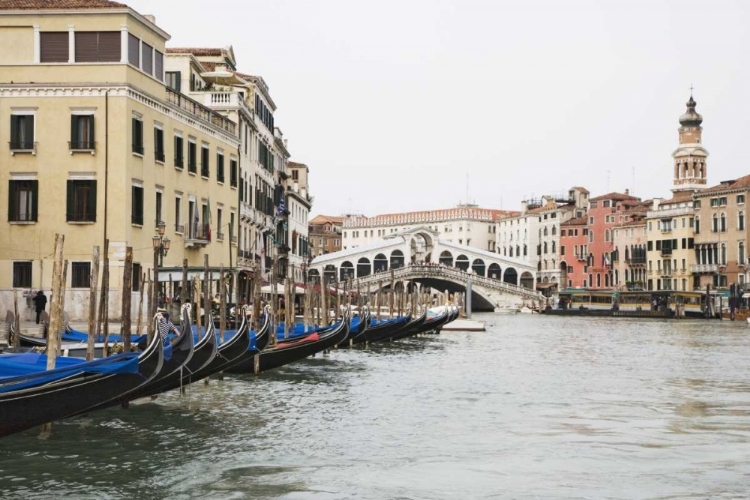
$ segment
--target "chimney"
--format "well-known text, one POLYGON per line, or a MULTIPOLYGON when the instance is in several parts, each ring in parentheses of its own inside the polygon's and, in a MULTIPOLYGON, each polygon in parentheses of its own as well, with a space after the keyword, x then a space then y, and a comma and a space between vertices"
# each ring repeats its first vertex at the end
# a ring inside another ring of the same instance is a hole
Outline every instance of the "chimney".
POLYGON ((154 15, 146 14, 142 16, 154 25, 156 24, 155 17, 154 15))
POLYGON ((629 189, 626 188, 625 191, 625 195, 629 195, 629 189))

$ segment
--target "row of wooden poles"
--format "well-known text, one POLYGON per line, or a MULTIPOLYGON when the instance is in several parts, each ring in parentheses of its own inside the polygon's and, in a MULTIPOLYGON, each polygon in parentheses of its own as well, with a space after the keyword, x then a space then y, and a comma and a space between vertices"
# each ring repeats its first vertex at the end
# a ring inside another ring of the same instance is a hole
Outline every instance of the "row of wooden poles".
MULTIPOLYGON (((103 332, 103 356, 109 355, 109 240, 104 240, 104 256, 101 260, 99 246, 93 248, 90 282, 87 353, 86 360, 94 359, 95 341, 99 332, 103 332), (102 288, 97 290, 100 259, 102 264, 102 288), (97 294, 100 302, 97 309, 97 294)), ((61 334, 64 326, 65 286, 67 279, 68 261, 64 259, 64 235, 56 234, 53 256, 52 291, 50 299, 50 319, 47 343, 47 369, 54 369, 61 347, 61 334)), ((373 305, 374 318, 381 319, 381 309, 387 304, 388 317, 401 316, 409 309, 415 316, 418 304, 428 308, 432 301, 430 293, 418 292, 413 286, 411 294, 396 289, 393 270, 391 270, 390 290, 383 290, 384 282, 380 281, 373 295, 368 284, 365 296, 357 285, 357 306, 373 305)), ((330 309, 335 306, 334 320, 340 315, 343 294, 346 301, 345 306, 353 306, 353 282, 351 278, 336 286, 335 299, 331 300, 328 287, 322 285, 318 294, 314 293, 315 282, 308 281, 303 300, 303 323, 306 329, 314 325, 327 325, 331 322, 330 309)), ((202 291, 203 296, 204 316, 200 315, 200 306, 194 311, 197 328, 201 330, 203 320, 207 321, 212 302, 211 277, 208 254, 204 254, 204 282, 197 276, 193 277, 192 288, 188 284, 188 261, 183 259, 180 300, 183 305, 188 299, 199 305, 202 291)), ((121 339, 124 352, 131 352, 131 294, 133 274, 133 248, 126 246, 122 285, 121 339)), ((154 322, 157 310, 159 289, 156 276, 148 272, 140 275, 139 298, 136 332, 140 334, 143 322, 144 286, 148 282, 149 305, 147 330, 149 343, 157 328, 154 322)), ((284 281, 284 337, 291 333, 295 320, 295 284, 290 278, 284 281)), ((257 276, 247 281, 244 295, 249 296, 253 291, 253 306, 250 326, 257 332, 261 309, 261 278, 257 276)), ((220 335, 223 340, 226 329, 226 309, 229 276, 225 276, 221 265, 219 273, 219 301, 220 335)), ((282 317, 278 301, 277 286, 278 262, 274 260, 271 276, 271 310, 277 313, 271 316, 271 332, 276 332, 276 317, 282 317)), ((18 350, 20 328, 16 293, 14 298, 15 324, 14 347, 18 350)), ((441 297, 443 306, 451 302, 447 291, 441 297)), ((276 345, 276 335, 271 334, 270 346, 276 345)), ((236 306, 235 317, 243 312, 236 306)))

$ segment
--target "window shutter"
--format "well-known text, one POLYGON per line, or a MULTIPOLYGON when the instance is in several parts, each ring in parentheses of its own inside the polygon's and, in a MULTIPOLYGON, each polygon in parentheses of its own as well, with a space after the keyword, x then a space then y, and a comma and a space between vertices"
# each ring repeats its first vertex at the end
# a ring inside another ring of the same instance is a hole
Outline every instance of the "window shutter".
POLYGON ((121 34, 118 30, 117 32, 98 32, 98 49, 97 60, 100 62, 120 62, 121 58, 121 34))
POLYGON ((157 80, 162 81, 164 80, 163 71, 163 54, 160 52, 155 50, 154 69, 155 67, 154 75, 157 80))
POLYGON ((35 141, 34 132, 34 115, 26 115, 24 121, 25 143, 24 147, 33 147, 33 142, 35 141))
POLYGON ((71 149, 76 148, 79 140, 78 133, 78 121, 79 117, 76 115, 71 115, 71 134, 70 138, 71 142, 71 149))
POLYGON ((98 56, 97 52, 98 38, 98 32, 75 32, 75 62, 97 62, 98 56))
POLYGON ((134 116, 132 119, 132 146, 136 146, 137 144, 136 138, 137 132, 137 120, 134 116))
POLYGON ((11 122, 11 142, 14 146, 18 143, 19 137, 19 132, 18 127, 19 123, 18 116, 12 114, 10 118, 11 122))
POLYGON ((174 85, 177 92, 181 92, 181 72, 176 72, 175 75, 174 85))
POLYGON ((159 152, 159 140, 158 142, 159 130, 156 128, 154 128, 154 152, 157 153, 159 152))
POLYGON ((57 62, 63 62, 67 63, 69 59, 69 35, 67 31, 65 32, 44 32, 40 33, 40 62, 44 63, 57 62))
POLYGON ((66 215, 66 221, 70 221, 74 220, 74 204, 75 188, 74 181, 68 179, 67 184, 67 192, 66 215))
POLYGON ((89 181, 90 186, 88 204, 89 202, 89 212, 90 216, 89 220, 92 222, 96 222, 97 198, 97 182, 98 181, 94 180, 89 181))
POLYGON ((140 40, 132 34, 129 34, 128 41, 128 59, 129 63, 137 68, 141 67, 140 66, 140 40))
POLYGON ((132 205, 131 212, 131 216, 132 222, 136 222, 137 218, 137 190, 136 186, 132 186, 131 189, 131 201, 132 205))
POLYGON ((92 113, 89 118, 88 122, 89 126, 89 134, 88 139, 90 143, 89 147, 93 147, 95 142, 95 117, 92 113))
POLYGON ((31 210, 32 208, 31 220, 37 223, 38 219, 38 186, 39 180, 34 180, 30 181, 31 185, 32 195, 32 205, 31 210))
POLYGON ((153 48, 149 45, 145 43, 142 43, 142 63, 141 68, 144 73, 151 75, 153 74, 153 48))
POLYGON ((8 217, 8 221, 15 221, 17 217, 16 210, 17 201, 16 198, 15 181, 10 180, 9 183, 9 194, 8 217))

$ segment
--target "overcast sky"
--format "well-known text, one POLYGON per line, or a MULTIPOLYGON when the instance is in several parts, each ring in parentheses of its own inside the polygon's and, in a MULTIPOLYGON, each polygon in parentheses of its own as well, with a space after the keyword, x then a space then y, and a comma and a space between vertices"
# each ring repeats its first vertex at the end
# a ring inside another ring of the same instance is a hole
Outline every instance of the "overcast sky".
POLYGON ((519 209, 522 198, 566 191, 575 184, 587 187, 594 195, 630 187, 640 197, 668 196, 672 179, 671 154, 677 145, 677 130, 692 83, 698 112, 704 116, 704 146, 709 150, 708 173, 710 185, 750 173, 745 147, 750 133, 750 29, 750 1, 629 1, 434 1, 380 0, 371 3, 352 0, 195 1, 122 0, 141 13, 157 15, 157 24, 173 36, 168 46, 233 46, 240 71, 263 76, 277 105, 276 122, 288 140, 293 160, 309 165, 315 214, 382 213, 450 207, 465 200, 468 173, 470 200, 488 208, 519 209))

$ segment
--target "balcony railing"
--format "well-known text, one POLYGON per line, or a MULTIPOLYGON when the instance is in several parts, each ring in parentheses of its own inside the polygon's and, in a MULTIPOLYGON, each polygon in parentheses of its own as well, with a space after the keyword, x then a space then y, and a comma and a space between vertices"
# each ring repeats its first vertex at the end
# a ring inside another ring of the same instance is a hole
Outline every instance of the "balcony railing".
POLYGON ((70 152, 78 151, 83 151, 87 152, 95 150, 95 141, 82 141, 68 141, 69 147, 70 152))
POLYGON ((144 154, 144 149, 143 145, 139 145, 133 144, 132 147, 132 152, 135 153, 140 154, 140 155, 144 154))
POLYGON ((37 142, 29 141, 9 141, 9 146, 11 154, 19 152, 26 153, 31 153, 35 155, 37 147, 37 142))
POLYGON ((691 266, 691 272, 696 274, 713 273, 719 273, 719 264, 697 264, 691 266))
POLYGON ((178 233, 184 233, 185 227, 184 225, 180 224, 175 224, 175 232, 178 233))
POLYGON ((166 161, 165 160, 165 153, 162 151, 155 151, 155 161, 162 162, 166 161))
POLYGON ((232 235, 230 238, 231 244, 233 245, 237 245, 237 236, 232 235))
POLYGON ((188 234, 185 238, 185 248, 194 248, 203 247, 209 243, 208 230, 208 225, 197 224, 199 225, 190 225, 188 234))
POLYGON ((167 101, 190 113, 198 118, 211 123, 223 129, 233 135, 237 132, 235 123, 213 111, 207 107, 192 99, 167 87, 167 101))
POLYGON ((668 255, 672 255, 673 251, 673 249, 671 248, 662 248, 660 251, 662 256, 663 254, 664 256, 668 255))
POLYGON ((224 240, 224 233, 220 232, 218 232, 216 233, 217 237, 217 240, 224 240))
POLYGON ((184 160, 182 156, 176 156, 174 159, 174 166, 181 169, 183 168, 183 164, 184 160))

